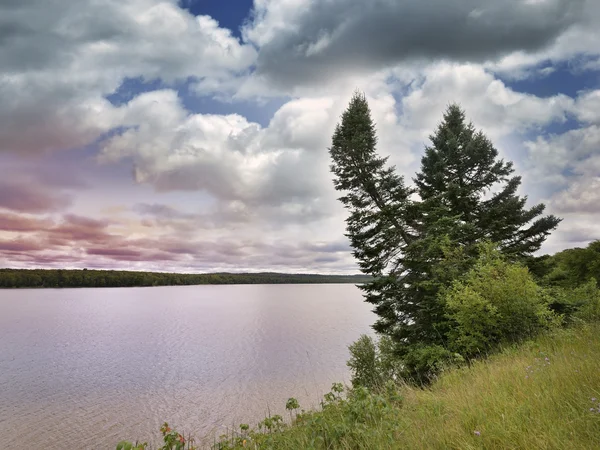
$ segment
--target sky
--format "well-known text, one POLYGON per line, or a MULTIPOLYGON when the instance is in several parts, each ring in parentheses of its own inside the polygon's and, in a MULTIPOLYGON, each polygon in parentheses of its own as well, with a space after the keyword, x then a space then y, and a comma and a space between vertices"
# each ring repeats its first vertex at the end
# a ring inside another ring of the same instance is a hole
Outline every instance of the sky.
POLYGON ((344 230, 346 215, 333 188, 328 151, 332 132, 356 88, 366 93, 379 136, 378 149, 411 184, 427 142, 449 103, 460 103, 472 123, 492 140, 502 157, 514 161, 529 207, 541 202, 563 221, 540 251, 549 254, 600 239, 600 2, 593 0, 319 0, 0 0, 0 267, 31 268, 98 268, 187 272, 252 271, 358 273, 344 230))

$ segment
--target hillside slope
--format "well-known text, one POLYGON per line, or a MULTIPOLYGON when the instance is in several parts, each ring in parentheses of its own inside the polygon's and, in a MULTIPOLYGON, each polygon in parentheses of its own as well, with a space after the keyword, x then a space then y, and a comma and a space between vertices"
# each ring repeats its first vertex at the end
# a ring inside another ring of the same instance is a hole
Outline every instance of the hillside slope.
POLYGON ((221 443, 221 448, 326 449, 594 449, 600 448, 600 325, 594 324, 554 332, 463 369, 451 370, 442 376, 427 390, 410 387, 391 389, 384 395, 375 395, 359 389, 349 393, 347 398, 343 393, 333 392, 327 396, 322 410, 297 415, 292 426, 269 425, 275 430, 267 434, 250 432, 221 443))

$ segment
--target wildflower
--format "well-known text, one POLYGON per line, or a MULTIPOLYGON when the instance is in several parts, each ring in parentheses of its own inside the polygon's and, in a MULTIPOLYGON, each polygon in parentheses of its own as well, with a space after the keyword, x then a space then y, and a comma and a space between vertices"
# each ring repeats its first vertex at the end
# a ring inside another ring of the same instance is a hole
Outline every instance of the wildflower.
POLYGON ((596 402, 598 400, 594 397, 592 397, 591 400, 592 402, 596 402))
POLYGON ((178 435, 178 438, 179 442, 184 443, 185 443, 185 440, 183 436, 182 435, 178 435))
POLYGON ((590 408, 590 412, 594 412, 596 410, 594 408, 590 408))
POLYGON ((246 439, 244 439, 242 443, 244 448, 246 445, 246 439))
POLYGON ((474 435, 479 436, 481 435, 481 432, 477 430, 475 430, 474 433, 474 435))

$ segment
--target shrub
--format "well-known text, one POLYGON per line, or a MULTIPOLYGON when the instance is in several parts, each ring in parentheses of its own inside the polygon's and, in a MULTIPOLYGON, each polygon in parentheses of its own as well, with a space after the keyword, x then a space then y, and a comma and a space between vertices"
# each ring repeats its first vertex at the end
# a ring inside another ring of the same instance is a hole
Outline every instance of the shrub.
POLYGON ((558 322, 559 317, 548 308, 546 296, 526 268, 518 264, 507 262, 494 248, 485 248, 476 264, 463 280, 454 282, 452 286, 442 294, 448 311, 447 315, 455 324, 449 333, 449 348, 465 356, 469 357, 488 352, 502 343, 515 342, 534 335, 541 330, 558 322))
POLYGON ((572 290, 571 293, 571 298, 577 309, 573 314, 573 318, 589 322, 600 321, 600 290, 598 289, 596 281, 593 279, 587 283, 572 290))
POLYGON ((432 344, 426 345, 414 345, 404 357, 405 368, 402 373, 404 379, 418 385, 425 385, 430 383, 443 371, 448 368, 457 366, 465 362, 460 354, 455 353, 444 347, 432 344))
POLYGON ((398 380, 402 370, 402 365, 398 358, 394 353, 394 344, 391 338, 385 336, 381 336, 376 340, 370 336, 366 335, 361 335, 359 339, 349 346, 350 358, 347 364, 351 370, 352 376, 351 381, 353 386, 360 386, 372 389, 381 387, 389 380, 398 380))

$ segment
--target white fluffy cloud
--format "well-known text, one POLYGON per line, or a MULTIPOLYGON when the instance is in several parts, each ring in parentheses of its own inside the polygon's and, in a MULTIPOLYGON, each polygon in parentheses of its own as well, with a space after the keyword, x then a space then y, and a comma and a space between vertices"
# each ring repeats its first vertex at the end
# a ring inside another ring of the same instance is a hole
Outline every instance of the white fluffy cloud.
MULTIPOLYGON (((186 111, 174 91, 166 90, 142 94, 117 110, 118 122, 129 129, 105 141, 102 145, 101 161, 133 160, 136 182, 150 184, 160 191, 187 190, 203 190, 221 202, 221 212, 233 210, 246 216, 276 215, 279 219, 287 212, 294 218, 323 217, 331 207, 335 194, 331 187, 327 149, 332 131, 352 92, 348 85, 331 95, 291 100, 279 108, 266 128, 237 115, 192 114, 186 111)), ((396 95, 406 86, 385 72, 362 78, 377 125, 380 153, 391 156, 391 160, 408 178, 413 175, 418 157, 448 104, 456 100, 466 109, 468 116, 494 140, 501 144, 506 137, 540 130, 553 123, 561 123, 576 109, 585 115, 594 93, 588 93, 575 100, 562 95, 544 98, 513 91, 478 64, 441 63, 426 68, 401 98, 396 95)), ((543 137, 539 142, 528 144, 533 159, 544 159, 544 167, 555 173, 567 156, 560 156, 562 150, 547 150, 557 160, 554 167, 544 155, 543 137)))
POLYGON ((189 78, 215 80, 245 71, 254 61, 257 52, 250 46, 241 44, 228 30, 220 28, 216 21, 206 16, 195 17, 178 7, 176 0, 134 0, 125 2, 114 0, 92 1, 46 0, 29 0, 22 2, 0 2, 0 58, 2 62, 0 82, 0 151, 35 152, 83 146, 118 124, 111 115, 111 104, 103 98, 117 89, 125 78, 160 79, 168 83, 189 78))

